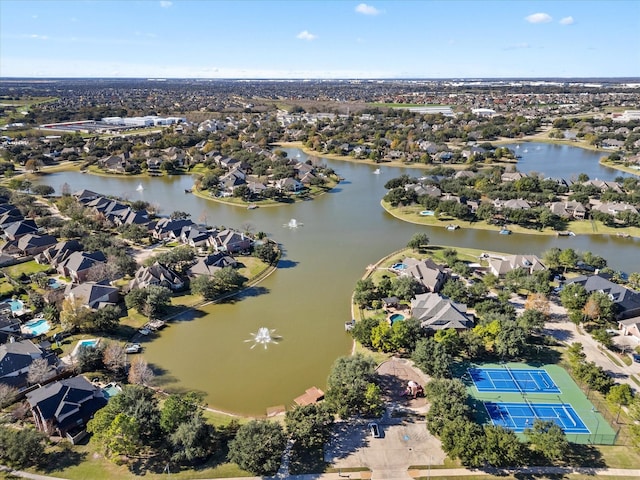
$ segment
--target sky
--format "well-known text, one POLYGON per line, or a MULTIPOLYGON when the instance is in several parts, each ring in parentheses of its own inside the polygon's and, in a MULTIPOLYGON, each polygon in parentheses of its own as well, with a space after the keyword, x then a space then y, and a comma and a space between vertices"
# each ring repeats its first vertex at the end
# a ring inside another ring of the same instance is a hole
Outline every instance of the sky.
POLYGON ((640 77, 640 1, 595 0, 551 1, 501 0, 396 1, 300 0, 277 1, 221 0, 71 0, 0 0, 0 77, 247 78, 451 78, 640 77))

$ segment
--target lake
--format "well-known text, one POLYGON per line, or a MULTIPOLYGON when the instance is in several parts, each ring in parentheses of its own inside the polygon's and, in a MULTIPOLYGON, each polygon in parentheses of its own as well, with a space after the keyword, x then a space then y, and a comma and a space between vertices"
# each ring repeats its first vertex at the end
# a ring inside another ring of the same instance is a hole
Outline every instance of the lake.
MULTIPOLYGON (((176 210, 190 212, 194 221, 220 226, 248 227, 255 231, 263 231, 283 245, 284 255, 277 271, 258 286, 225 304, 212 305, 185 315, 145 345, 144 357, 157 371, 164 389, 174 391, 195 390, 203 393, 210 407, 247 415, 264 415, 267 407, 279 405, 292 406, 294 398, 313 385, 324 390, 330 366, 337 357, 348 354, 352 344, 350 336, 344 331, 344 322, 351 320, 350 297, 356 282, 365 272, 366 267, 386 255, 405 246, 410 237, 418 231, 427 233, 431 243, 514 253, 540 253, 554 246, 592 252, 604 256, 613 268, 628 271, 640 271, 639 240, 605 236, 562 237, 531 235, 499 235, 497 231, 465 230, 448 231, 443 228, 420 226, 399 221, 384 211, 380 205, 386 181, 403 173, 419 176, 418 170, 380 166, 380 175, 372 174, 377 166, 327 160, 322 160, 346 180, 331 191, 314 200, 273 208, 248 209, 215 203, 183 192, 194 184, 189 176, 144 179, 102 177, 76 172, 55 173, 38 178, 34 183, 46 183, 59 191, 65 182, 75 191, 85 188, 104 194, 121 196, 130 200, 143 199, 159 205, 165 216, 176 210), (253 335, 262 327, 272 330, 277 342, 253 347, 253 335), (287 228, 292 218, 302 226, 287 228), (135 190, 140 182, 144 186, 142 191, 135 190)), ((590 177, 610 180, 622 174, 597 164, 601 154, 570 147, 527 143, 517 150, 529 149, 533 155, 524 154, 518 170, 543 172, 567 178, 585 171, 590 177)), ((297 149, 287 149, 290 157, 299 156, 304 162, 308 157, 297 149)))

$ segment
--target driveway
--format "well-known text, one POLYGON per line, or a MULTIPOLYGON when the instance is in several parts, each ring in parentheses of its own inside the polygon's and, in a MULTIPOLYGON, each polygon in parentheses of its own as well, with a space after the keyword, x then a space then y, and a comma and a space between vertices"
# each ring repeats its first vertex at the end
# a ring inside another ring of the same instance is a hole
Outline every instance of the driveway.
POLYGON ((382 364, 378 369, 387 402, 387 408, 383 417, 375 420, 382 434, 381 438, 372 438, 368 424, 373 420, 357 419, 337 423, 325 451, 325 461, 330 462, 334 468, 367 467, 371 470, 373 479, 405 479, 412 478, 407 471, 410 466, 427 466, 431 464, 442 464, 446 456, 442 450, 440 441, 428 432, 423 415, 429 408, 424 398, 413 399, 404 397, 403 392, 409 379, 424 385, 427 379, 423 373, 412 366, 410 361, 394 358, 382 364))

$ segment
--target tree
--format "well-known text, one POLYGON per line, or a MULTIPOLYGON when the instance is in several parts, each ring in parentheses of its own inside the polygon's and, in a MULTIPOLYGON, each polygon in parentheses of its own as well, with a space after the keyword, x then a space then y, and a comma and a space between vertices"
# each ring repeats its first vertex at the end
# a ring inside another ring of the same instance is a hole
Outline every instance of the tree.
POLYGON ((417 280, 412 276, 399 276, 393 283, 393 292, 395 296, 402 300, 409 300, 414 297, 419 293, 423 291, 423 285, 417 280))
POLYGON ((0 461, 11 465, 17 468, 23 468, 35 465, 43 458, 45 451, 45 442, 48 436, 31 428, 25 428, 18 430, 8 427, 0 426, 0 461))
POLYGON ((18 393, 18 389, 9 385, 4 383, 0 383, 0 408, 4 407, 11 404, 16 398, 18 393))
POLYGON ((47 359, 43 358, 37 358, 32 361, 31 366, 29 366, 27 378, 28 383, 32 385, 41 383, 54 376, 55 376, 55 370, 52 369, 47 359))
POLYGON ((234 291, 241 287, 246 279, 237 272, 234 268, 229 266, 216 271, 212 276, 213 281, 218 295, 219 295, 234 291))
POLYGON ((381 321, 377 319, 372 317, 366 317, 356 322, 351 332, 352 335, 356 341, 367 347, 372 347, 372 332, 375 327, 377 327, 380 322, 381 321))
POLYGON ((202 411, 201 407, 202 403, 202 397, 194 392, 189 392, 185 394, 172 394, 164 402, 160 415, 160 426, 164 432, 169 433, 174 431, 178 425, 187 421, 194 416, 202 416, 202 411))
POLYGON ((279 252, 276 245, 271 242, 267 242, 262 244, 255 247, 253 253, 257 258, 270 265, 274 264, 279 257, 279 252))
POLYGON ((240 427, 235 437, 229 444, 228 460, 237 464, 243 469, 255 475, 274 475, 280 466, 282 454, 286 444, 286 439, 283 429, 280 424, 265 420, 253 420, 240 427))
POLYGON ((526 459, 526 450, 524 446, 513 431, 499 426, 489 425, 484 425, 484 457, 486 462, 493 467, 510 467, 523 465, 526 459))
POLYGON ((420 251, 429 245, 429 237, 424 233, 415 233, 411 238, 407 244, 407 247, 412 249, 415 251, 420 251))
POLYGON ((451 355, 447 352, 447 348, 444 343, 440 343, 431 338, 427 338, 419 340, 413 353, 412 358, 418 367, 423 371, 429 375, 438 378, 445 378, 450 377, 450 365, 452 361, 451 355))
POLYGON ((103 355, 105 347, 102 345, 90 346, 84 345, 80 345, 76 358, 77 364, 81 372, 95 371, 100 369, 104 366, 103 361, 103 355))
POLYGON ((344 418, 354 414, 368 414, 365 402, 365 395, 369 384, 374 383, 376 362, 370 357, 366 357, 360 353, 352 356, 338 358, 333 365, 327 381, 327 387, 326 400, 330 408, 344 418))
POLYGON ((125 347, 121 344, 117 342, 111 342, 106 345, 103 354, 103 362, 106 368, 112 372, 117 374, 124 370, 125 366, 126 356, 125 347))
POLYGON ((206 459, 214 450, 217 444, 216 430, 213 426, 206 423, 201 416, 192 416, 185 421, 177 425, 177 428, 170 434, 169 439, 173 451, 171 459, 177 462, 186 462, 191 463, 206 459))
POLYGON ((538 452, 550 461, 557 460, 563 457, 568 450, 569 446, 563 431, 557 424, 552 421, 547 421, 535 419, 532 428, 525 429, 524 434, 527 438, 533 449, 538 452))
POLYGON ((85 329, 89 321, 90 310, 85 307, 85 302, 82 298, 76 297, 68 297, 63 300, 60 313, 60 320, 63 330, 70 331, 76 328, 85 329))
POLYGON ((125 455, 130 456, 135 454, 141 446, 140 437, 140 425, 134 417, 121 412, 116 412, 108 406, 94 413, 94 418, 87 423, 87 431, 93 434, 93 440, 100 445, 105 456, 113 460, 117 459, 121 455, 125 455))
POLYGON ((583 313, 592 320, 599 322, 613 320, 615 313, 615 304, 608 294, 600 291, 594 291, 589 296, 583 308, 583 313))
POLYGON ((451 458, 459 458, 464 466, 473 467, 477 467, 482 466, 484 459, 484 451, 485 451, 483 430, 481 426, 471 420, 464 418, 458 418, 445 424, 440 435, 443 449, 451 458))
POLYGON ((55 189, 52 187, 48 185, 35 185, 32 189, 32 193, 42 196, 47 197, 55 193, 55 189))
POLYGON ((201 275, 194 278, 190 283, 190 287, 193 294, 200 295, 207 300, 212 300, 218 295, 218 291, 216 287, 216 284, 212 278, 206 275, 201 275))
POLYGON ((91 313, 89 317, 92 328, 93 329, 104 332, 112 332, 116 330, 119 324, 120 317, 122 312, 119 306, 115 305, 107 305, 91 313))
POLYGON ((143 357, 139 356, 134 358, 134 359, 131 363, 129 371, 128 378, 129 383, 133 384, 142 385, 148 385, 152 382, 155 375, 143 357))
POLYGON ((171 291, 165 287, 157 285, 150 285, 143 289, 132 289, 125 297, 125 303, 128 308, 134 308, 145 315, 149 318, 155 317, 159 313, 165 310, 170 303, 171 291))
POLYGON ((561 266, 563 266, 565 272, 570 268, 575 268, 579 258, 576 252, 572 248, 568 248, 561 251, 558 258, 561 266))
POLYGON ((569 310, 581 310, 584 306, 588 297, 586 290, 581 284, 576 283, 572 283, 565 286, 561 292, 560 297, 562 305, 569 310))
POLYGON ((612 386, 606 396, 607 402, 615 406, 629 405, 633 402, 634 398, 633 390, 631 388, 628 384, 617 384, 612 386))
POLYGON ((324 404, 310 404, 312 405, 299 406, 286 412, 285 419, 285 424, 288 432, 299 447, 306 449, 312 449, 320 447, 324 444, 328 437, 334 420, 333 416, 328 410, 324 404))

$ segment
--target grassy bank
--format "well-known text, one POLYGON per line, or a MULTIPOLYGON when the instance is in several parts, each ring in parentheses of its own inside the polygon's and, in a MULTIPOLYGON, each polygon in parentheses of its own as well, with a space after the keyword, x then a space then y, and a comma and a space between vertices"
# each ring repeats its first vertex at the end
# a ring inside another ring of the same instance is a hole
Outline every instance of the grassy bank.
MULTIPOLYGON (((470 222, 446 216, 422 216, 418 213, 423 209, 420 205, 415 205, 404 207, 393 207, 387 202, 382 200, 381 205, 388 213, 403 221, 419 225, 441 227, 445 227, 450 224, 458 225, 461 228, 465 228, 495 231, 497 235, 501 227, 484 221, 478 221, 470 222)), ((616 236, 619 234, 627 234, 631 237, 640 237, 640 227, 635 227, 615 228, 604 225, 601 221, 579 220, 567 222, 567 230, 579 235, 609 235, 616 236)), ((513 224, 509 224, 508 229, 514 233, 518 233, 534 235, 544 235, 557 236, 558 232, 548 227, 541 230, 536 230, 525 228, 521 226, 513 224)))

